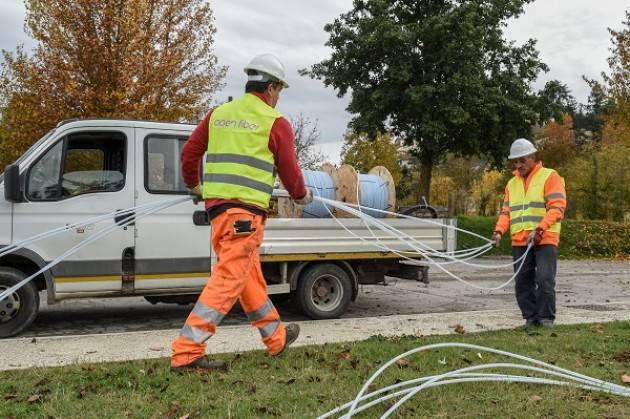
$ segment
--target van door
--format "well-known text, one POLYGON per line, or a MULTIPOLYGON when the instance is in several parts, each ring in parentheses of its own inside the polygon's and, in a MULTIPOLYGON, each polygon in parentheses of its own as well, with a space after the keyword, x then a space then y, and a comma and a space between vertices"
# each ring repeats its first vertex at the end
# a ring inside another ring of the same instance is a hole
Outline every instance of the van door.
MULTIPOLYGON (((190 200, 138 220, 136 225, 135 288, 137 292, 146 294, 155 293, 196 293, 202 289, 209 277, 211 264, 210 235, 210 227, 193 225, 193 212, 204 210, 203 203, 195 205, 190 200)), ((139 156, 136 179, 138 192, 136 205, 140 205, 172 199, 187 195, 186 188, 181 174, 180 155, 184 144, 190 135, 191 130, 154 130, 136 127, 136 152, 139 156)))
MULTIPOLYGON (((67 130, 59 135, 51 144, 25 171, 25 201, 14 204, 14 241, 18 241, 55 228, 121 209, 132 207, 134 202, 134 128, 126 127, 97 128, 86 127, 67 130)), ((134 246, 134 226, 124 228, 120 227, 108 235, 80 250, 52 268, 55 284, 55 294, 58 299, 78 293, 120 293, 122 288, 122 268, 123 254, 134 246)), ((28 246, 48 262, 59 256, 72 247, 107 227, 113 226, 116 221, 112 219, 72 230, 28 246)))

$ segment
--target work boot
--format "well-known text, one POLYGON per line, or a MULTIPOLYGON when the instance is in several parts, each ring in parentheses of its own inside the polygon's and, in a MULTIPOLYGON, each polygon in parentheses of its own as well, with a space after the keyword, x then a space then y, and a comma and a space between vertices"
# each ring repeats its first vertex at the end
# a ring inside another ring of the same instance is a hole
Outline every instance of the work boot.
POLYGON ((534 319, 526 319, 525 323, 520 327, 521 329, 526 330, 536 325, 537 323, 538 322, 534 319))
POLYGON ((294 342, 295 342, 298 337, 300 332, 300 328, 298 324, 293 323, 285 325, 286 339, 285 344, 281 351, 273 356, 277 356, 283 353, 286 348, 294 342))
POLYGON ((178 372, 205 371, 219 371, 226 372, 228 371, 228 367, 227 363, 220 359, 216 359, 210 360, 207 356, 203 356, 188 364, 176 367, 171 367, 171 371, 178 372))
POLYGON ((550 319, 543 319, 539 320, 539 325, 543 327, 553 327, 554 323, 554 321, 550 319))

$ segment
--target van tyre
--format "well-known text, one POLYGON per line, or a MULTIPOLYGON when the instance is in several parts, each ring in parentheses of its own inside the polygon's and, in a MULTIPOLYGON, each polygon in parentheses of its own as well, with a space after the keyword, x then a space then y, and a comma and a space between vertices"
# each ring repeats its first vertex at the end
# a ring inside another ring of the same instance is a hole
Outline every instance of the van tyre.
MULTIPOLYGON (((39 296, 37 288, 33 281, 30 281, 14 293, 4 300, 0 301, 0 338, 5 338, 14 336, 20 333, 26 329, 32 324, 36 317, 39 309, 39 296)), ((0 292, 2 292, 26 278, 25 274, 17 269, 5 267, 0 267, 0 292)))
POLYGON ((307 267, 300 275, 296 292, 296 303, 298 307, 304 314, 313 319, 324 319, 337 318, 344 313, 351 300, 352 294, 352 282, 349 276, 343 269, 336 265, 331 263, 322 263, 307 267))

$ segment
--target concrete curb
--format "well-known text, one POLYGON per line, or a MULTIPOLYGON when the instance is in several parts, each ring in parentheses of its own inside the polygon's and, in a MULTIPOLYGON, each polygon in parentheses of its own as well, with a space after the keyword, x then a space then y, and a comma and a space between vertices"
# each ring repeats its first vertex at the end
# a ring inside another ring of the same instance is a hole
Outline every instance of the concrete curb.
MULTIPOLYGON (((178 334, 178 329, 143 332, 34 338, 17 338, 0 340, 0 370, 24 369, 34 367, 51 367, 83 363, 94 363, 170 357, 170 343, 178 334)), ((465 312, 389 316, 300 322, 301 334, 294 346, 299 346, 364 340, 374 335, 394 336, 399 335, 436 335, 453 334, 455 325, 461 324, 467 332, 475 332, 516 328, 523 323, 519 310, 490 310, 465 312)), ((263 349, 258 332, 249 326, 227 326, 219 328, 217 335, 210 339, 209 353, 228 353, 263 349)), ((556 324, 594 323, 616 321, 630 321, 630 310, 598 311, 564 308, 556 324)))

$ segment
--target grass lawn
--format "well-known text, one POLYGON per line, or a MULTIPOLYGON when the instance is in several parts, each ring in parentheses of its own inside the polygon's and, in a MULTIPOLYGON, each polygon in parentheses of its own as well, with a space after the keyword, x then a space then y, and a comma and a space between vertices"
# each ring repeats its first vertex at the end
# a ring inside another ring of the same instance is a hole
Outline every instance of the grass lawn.
MULTIPOLYGON (((0 372, 0 417, 31 418, 119 418, 251 418, 268 417, 301 418, 314 417, 352 399, 363 383, 382 363, 407 350, 426 344, 449 341, 471 343, 522 354, 600 379, 622 385, 622 375, 630 375, 630 325, 627 321, 597 325, 559 326, 552 329, 536 329, 532 332, 505 331, 446 336, 386 338, 376 337, 361 342, 307 347, 291 349, 279 359, 270 359, 263 351, 224 355, 231 365, 231 372, 209 374, 193 373, 180 375, 169 373, 167 359, 0 372)), ((451 385, 423 391, 397 412, 397 417, 465 418, 630 418, 630 399, 596 392, 538 385, 480 383, 451 385)), ((418 353, 376 381, 379 388, 388 384, 479 363, 511 360, 485 353, 480 360, 476 352, 452 349, 418 353)), ((357 417, 376 417, 384 412, 384 408, 375 408, 357 417)))

